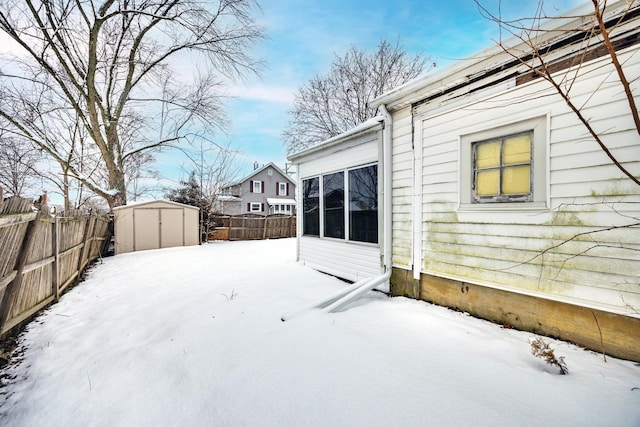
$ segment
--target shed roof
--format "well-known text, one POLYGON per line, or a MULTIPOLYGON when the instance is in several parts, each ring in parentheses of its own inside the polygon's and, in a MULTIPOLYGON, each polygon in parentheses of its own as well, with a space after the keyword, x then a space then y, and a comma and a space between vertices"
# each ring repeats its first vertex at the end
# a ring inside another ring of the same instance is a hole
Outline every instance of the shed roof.
POLYGON ((120 206, 113 208, 113 211, 123 210, 125 209, 142 207, 154 204, 159 205, 166 205, 175 207, 179 207, 191 209, 199 210, 199 208, 195 206, 185 204, 167 200, 161 199, 156 199, 158 200, 153 200, 136 202, 130 203, 126 205, 120 206))

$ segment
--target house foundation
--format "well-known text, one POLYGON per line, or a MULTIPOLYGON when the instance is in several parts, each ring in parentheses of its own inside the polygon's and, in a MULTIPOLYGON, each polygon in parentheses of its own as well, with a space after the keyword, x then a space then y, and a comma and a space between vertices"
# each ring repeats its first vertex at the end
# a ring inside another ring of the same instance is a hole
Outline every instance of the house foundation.
POLYGON ((631 317, 567 303, 502 290, 439 277, 423 273, 419 280, 414 279, 413 274, 410 270, 394 268, 392 273, 390 290, 392 295, 409 297, 466 312, 476 317, 491 321, 508 327, 565 340, 594 351, 615 357, 640 362, 640 318, 631 317))

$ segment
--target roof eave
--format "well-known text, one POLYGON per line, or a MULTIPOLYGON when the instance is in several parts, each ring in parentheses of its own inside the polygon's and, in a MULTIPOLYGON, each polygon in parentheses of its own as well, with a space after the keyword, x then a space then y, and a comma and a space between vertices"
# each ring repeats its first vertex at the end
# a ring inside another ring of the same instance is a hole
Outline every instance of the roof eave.
POLYGON ((371 131, 377 126, 381 127, 384 120, 383 116, 376 116, 353 128, 334 137, 332 137, 316 145, 290 155, 288 159, 294 163, 298 160, 312 154, 326 149, 343 142, 344 140, 353 138, 360 135, 371 131))
MULTIPOLYGON (((463 74, 468 76, 477 74, 483 70, 488 70, 499 65, 489 66, 496 63, 494 59, 508 56, 504 49, 517 48, 524 43, 518 37, 513 36, 502 42, 502 46, 495 44, 465 59, 460 60, 449 66, 435 73, 419 77, 387 92, 369 102, 370 108, 376 108, 384 104, 389 110, 402 103, 406 98, 419 91, 436 91, 440 88, 445 88, 448 82, 452 81, 455 74, 457 79, 463 74)), ((545 20, 540 27, 540 30, 549 30, 558 29, 570 23, 578 23, 584 15, 590 13, 593 7, 592 3, 584 3, 563 13, 557 18, 545 20), (563 15, 567 17, 562 19, 563 15)), ((615 9, 626 0, 619 0, 608 6, 609 11, 615 9)))

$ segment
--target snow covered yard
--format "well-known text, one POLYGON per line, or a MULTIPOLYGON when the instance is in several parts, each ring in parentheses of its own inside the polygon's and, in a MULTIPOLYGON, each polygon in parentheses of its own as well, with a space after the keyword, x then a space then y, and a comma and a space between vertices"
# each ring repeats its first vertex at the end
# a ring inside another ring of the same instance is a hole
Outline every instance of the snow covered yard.
POLYGON ((551 340, 556 356, 564 356, 570 375, 557 375, 557 369, 531 356, 528 340, 532 334, 507 329, 427 303, 371 293, 337 313, 310 312, 282 323, 281 315, 336 292, 346 284, 294 262, 295 239, 246 242, 216 242, 201 246, 132 253, 110 258, 92 270, 88 278, 32 323, 21 338, 22 359, 6 372, 15 377, 1 392, 0 425, 22 426, 381 426, 472 425, 476 426, 525 425, 640 426, 640 367, 636 364, 602 356, 565 343, 551 340))

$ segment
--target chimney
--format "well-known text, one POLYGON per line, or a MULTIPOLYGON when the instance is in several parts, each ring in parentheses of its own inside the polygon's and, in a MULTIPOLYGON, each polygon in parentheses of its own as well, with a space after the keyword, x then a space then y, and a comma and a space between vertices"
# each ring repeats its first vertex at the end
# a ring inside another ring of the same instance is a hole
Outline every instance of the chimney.
POLYGON ((259 162, 255 161, 253 166, 254 170, 258 169, 258 163, 259 162))

